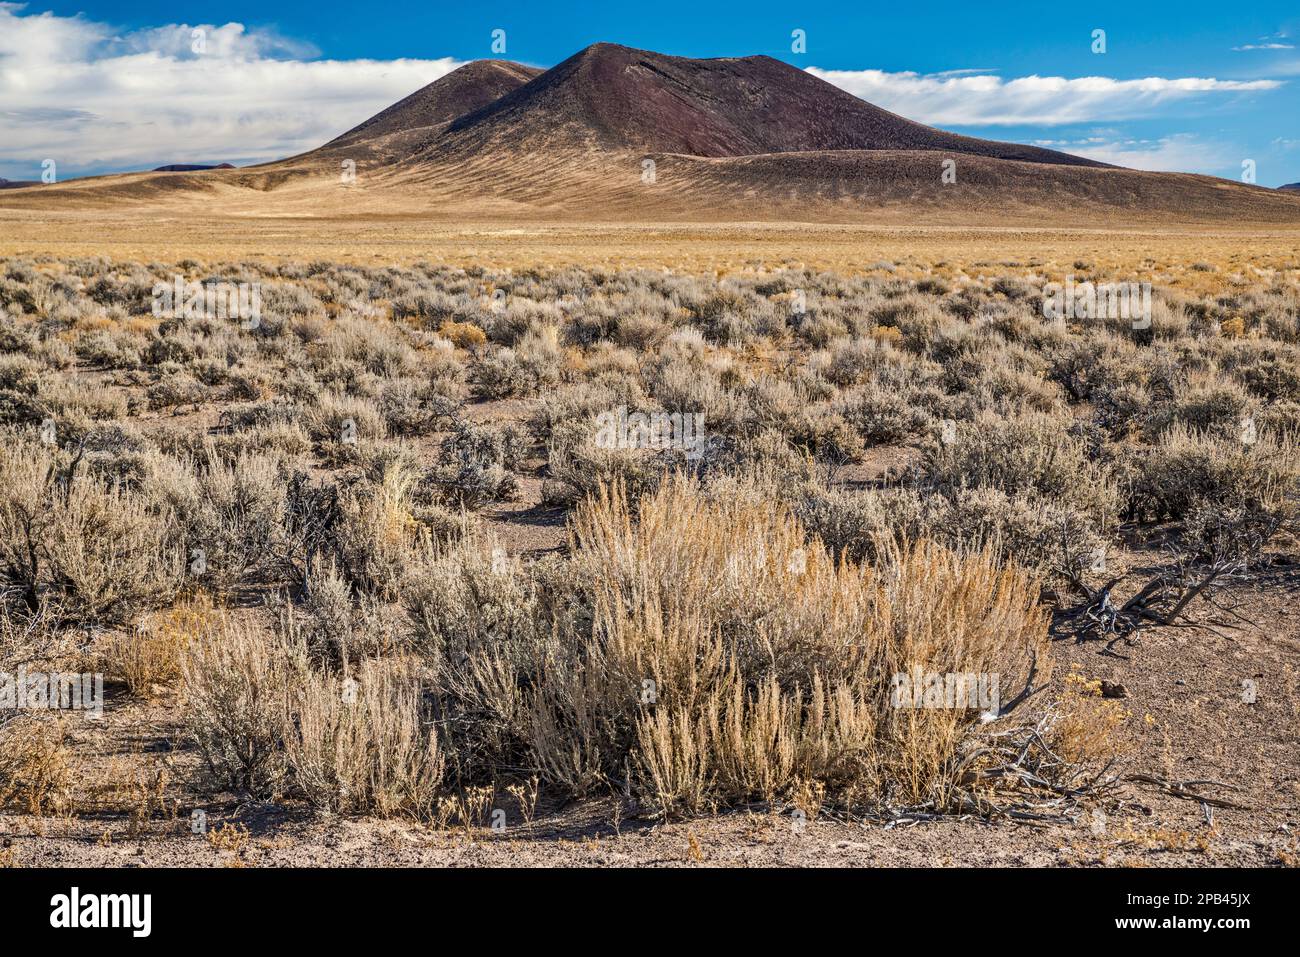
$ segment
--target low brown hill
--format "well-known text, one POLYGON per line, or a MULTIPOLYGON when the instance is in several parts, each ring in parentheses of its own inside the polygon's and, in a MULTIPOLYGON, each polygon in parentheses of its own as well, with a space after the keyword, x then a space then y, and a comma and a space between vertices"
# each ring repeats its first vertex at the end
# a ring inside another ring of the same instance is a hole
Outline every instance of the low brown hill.
POLYGON ((505 143, 535 151, 566 146, 721 157, 829 150, 931 150, 1062 165, 1101 166, 1092 160, 1040 148, 967 137, 931 128, 876 107, 798 68, 766 56, 701 60, 671 56, 598 42, 495 101, 456 119, 431 149, 465 152, 505 143))
POLYGON ((1157 173, 1107 167, 1089 168, 913 150, 851 150, 791 152, 715 158, 662 153, 558 151, 516 154, 502 148, 461 164, 444 157, 420 166, 393 172, 376 182, 376 193, 398 194, 447 216, 542 220, 894 222, 997 225, 1014 223, 1054 230, 1160 222, 1219 222, 1300 225, 1300 195, 1202 175, 1157 173), (953 159, 956 182, 944 182, 944 160, 953 159), (653 160, 654 176, 646 177, 645 160, 653 160))

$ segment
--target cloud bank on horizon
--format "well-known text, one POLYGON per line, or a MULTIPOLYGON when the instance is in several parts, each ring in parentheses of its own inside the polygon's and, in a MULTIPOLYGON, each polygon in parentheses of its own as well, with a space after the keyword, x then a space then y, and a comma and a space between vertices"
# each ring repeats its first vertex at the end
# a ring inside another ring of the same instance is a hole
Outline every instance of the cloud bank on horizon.
MULTIPOLYGON (((253 163, 274 160, 314 148, 467 61, 448 56, 435 59, 329 59, 311 44, 241 24, 168 24, 124 31, 90 18, 29 11, 27 4, 0 2, 0 178, 38 179, 43 159, 55 159, 63 177, 93 173, 147 169, 169 163, 253 163)), ((1113 124, 1161 115, 1178 105, 1225 107, 1237 98, 1274 91, 1287 82, 1272 78, 1235 80, 1210 77, 1078 78, 1034 75, 1006 78, 988 70, 956 69, 933 74, 875 70, 826 70, 807 65, 809 72, 877 105, 916 121, 952 129, 1002 127, 1014 138, 1136 168, 1225 174, 1244 152, 1228 143, 1205 143, 1184 132, 1148 138, 1113 128, 1113 124), (1052 128, 1099 124, 1102 130, 1050 140, 1052 128)))
POLYGON ((140 170, 171 163, 253 163, 278 159, 318 146, 390 104, 463 64, 456 59, 341 60, 309 59, 316 50, 266 31, 250 31, 241 24, 172 24, 119 35, 107 24, 49 14, 25 15, 20 4, 0 4, 0 177, 38 179, 43 159, 54 158, 63 173, 140 170))
POLYGON ((857 96, 912 119, 932 125, 982 126, 1055 125, 1143 118, 1166 104, 1201 95, 1271 90, 1283 85, 1281 80, 1230 81, 1211 78, 1148 78, 1125 80, 1096 76, 1068 79, 1061 77, 1034 75, 1007 80, 995 75, 952 76, 888 73, 877 70, 831 71, 810 67, 807 71, 857 96))

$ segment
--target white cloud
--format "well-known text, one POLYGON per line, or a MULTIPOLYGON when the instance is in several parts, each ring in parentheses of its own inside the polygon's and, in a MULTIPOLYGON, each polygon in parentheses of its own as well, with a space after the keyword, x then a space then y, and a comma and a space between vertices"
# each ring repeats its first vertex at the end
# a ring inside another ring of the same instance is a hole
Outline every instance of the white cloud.
POLYGON ((64 174, 92 168, 136 168, 184 162, 261 162, 312 149, 462 64, 455 60, 308 60, 315 50, 267 31, 249 31, 241 24, 175 24, 120 34, 107 24, 50 14, 22 15, 20 4, 0 3, 0 177, 39 178, 41 160, 53 157, 64 174), (204 30, 202 52, 195 53, 195 29, 204 30))
POLYGON ((1296 48, 1290 40, 1289 33, 1285 30, 1276 33, 1259 37, 1255 42, 1241 45, 1232 48, 1233 52, 1278 50, 1292 50, 1296 48))
POLYGON ((1156 139, 1116 138, 1109 136, 1091 136, 1075 139, 1051 139, 1035 140, 1034 145, 1060 150, 1131 169, 1164 172, 1187 172, 1211 175, 1229 175, 1240 166, 1243 155, 1226 144, 1206 142, 1191 134, 1176 134, 1156 139))
POLYGON ((990 68, 965 68, 942 71, 930 75, 936 77, 944 78, 995 73, 996 71, 990 68))
POLYGON ((810 66, 808 72, 874 104, 923 123, 946 126, 1019 125, 1053 125, 1141 118, 1169 103, 1202 95, 1267 91, 1282 85, 1276 80, 1233 81, 1208 78, 1149 78, 1122 80, 1099 76, 1076 78, 1029 76, 1006 80, 998 76, 958 76, 924 75, 912 72, 890 73, 878 70, 829 71, 810 66))

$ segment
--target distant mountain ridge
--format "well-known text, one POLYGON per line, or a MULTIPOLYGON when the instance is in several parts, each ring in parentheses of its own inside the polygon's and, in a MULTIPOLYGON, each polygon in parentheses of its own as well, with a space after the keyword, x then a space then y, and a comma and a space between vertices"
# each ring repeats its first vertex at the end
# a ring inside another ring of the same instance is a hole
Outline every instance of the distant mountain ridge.
POLYGON ((235 169, 236 167, 228 162, 216 165, 202 165, 180 164, 165 165, 155 168, 152 172, 192 172, 214 170, 235 169))

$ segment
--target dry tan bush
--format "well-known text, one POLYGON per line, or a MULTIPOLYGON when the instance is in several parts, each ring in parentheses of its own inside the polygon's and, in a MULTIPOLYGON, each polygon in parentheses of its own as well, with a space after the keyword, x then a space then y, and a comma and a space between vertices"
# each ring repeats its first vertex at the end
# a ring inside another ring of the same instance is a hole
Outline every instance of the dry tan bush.
POLYGON ((1 437, 8 451, 0 460, 0 574, 32 611, 47 608, 73 620, 108 623, 127 621, 139 611, 167 603, 180 585, 183 562, 179 531, 170 510, 156 508, 136 491, 80 473, 73 455, 39 446, 27 433, 10 433, 1 437))
POLYGON ((1100 680, 1087 678, 1078 672, 1076 666, 1064 677, 1062 693, 1047 730, 1054 751, 1070 764, 1095 771, 1132 748, 1133 743, 1126 733, 1125 725, 1131 715, 1120 701, 1103 698, 1100 680))
POLYGON ((0 721, 0 807, 13 808, 34 815, 66 812, 70 807, 72 789, 76 773, 66 727, 62 718, 48 719, 24 716, 0 721))
POLYGON ((430 819, 442 781, 444 764, 431 711, 423 698, 424 679, 419 668, 407 660, 364 661, 355 678, 313 675, 297 693, 296 703, 283 731, 286 756, 296 787, 314 807, 337 813, 430 819))
POLYGON ((1300 402, 1300 351, 1293 346, 1281 346, 1272 343, 1244 342, 1224 351, 1222 358, 1225 369, 1251 393, 1267 402, 1287 401, 1300 402))
POLYGON ((527 453, 529 441, 520 430, 511 425, 496 428, 459 420, 452 423, 452 433, 441 442, 443 462, 429 477, 428 484, 437 490, 444 501, 466 509, 477 508, 494 501, 512 499, 516 495, 517 485, 513 472, 520 467, 527 453))
POLYGON ((182 661, 185 697, 184 714, 187 731, 198 748, 216 786, 271 799, 284 791, 288 771, 283 742, 286 715, 292 712, 296 693, 306 686, 310 672, 305 648, 275 634, 267 635, 248 621, 227 617, 213 630, 190 645, 182 661))
MULTIPOLYGON (((484 328, 491 340, 509 346, 518 345, 531 331, 548 327, 558 328, 563 316, 559 306, 553 302, 538 302, 515 294, 505 301, 504 309, 491 305, 485 300, 483 304, 489 309, 478 324, 484 328)), ((507 290, 492 290, 493 303, 500 303, 499 294, 507 290)))
MULTIPOLYGON (((867 652, 874 657, 877 672, 893 675, 912 672, 999 674, 1001 688, 1012 688, 1025 677, 1030 661, 1046 658, 1047 612, 1038 605, 1038 587, 1033 576, 1016 568, 1001 566, 990 551, 964 556, 928 542, 895 547, 884 565, 879 583, 888 599, 876 603, 872 630, 881 637, 867 652)), ((955 783, 945 772, 953 755, 970 728, 970 716, 959 709, 889 709, 882 718, 884 776, 901 784, 914 799, 937 794, 942 804, 955 783)))
POLYGON ((1243 442, 1240 434, 1230 437, 1207 435, 1177 425, 1163 434, 1155 446, 1128 450, 1122 464, 1122 479, 1126 490, 1128 515, 1139 520, 1183 519, 1202 506, 1213 506, 1226 510, 1234 508, 1259 509, 1288 517, 1294 514, 1296 483, 1300 476, 1300 452, 1293 438, 1260 436, 1252 443, 1243 442))
POLYGON ((733 443, 713 443, 705 451, 702 473, 707 479, 710 489, 719 489, 732 481, 743 487, 756 485, 778 500, 791 501, 805 488, 823 480, 826 471, 824 466, 805 453, 792 447, 783 435, 773 430, 764 430, 752 436, 746 436, 733 443))
POLYGON ((496 399, 532 395, 536 390, 535 385, 529 378, 511 348, 499 348, 476 355, 470 375, 475 388, 480 395, 488 399, 496 399))
POLYGON ((196 457, 203 457, 210 449, 221 461, 232 462, 245 454, 270 456, 274 458, 294 458, 311 452, 312 443, 301 424, 280 422, 252 426, 237 433, 206 436, 169 437, 170 450, 196 457))
POLYGON ((583 422, 579 426, 557 430, 548 447, 548 478, 544 488, 545 500, 550 504, 570 505, 597 491, 601 485, 618 483, 635 492, 648 491, 662 479, 665 466, 665 456, 652 449, 603 448, 597 444, 590 423, 583 422))
POLYGON ((938 302, 931 297, 912 292, 908 292, 882 302, 869 311, 869 320, 875 325, 897 328, 902 335, 901 345, 910 351, 924 354, 941 329, 951 321, 941 310, 938 302))
MULTIPOLYGON (((653 373, 650 379, 651 388, 656 399, 666 410, 689 413, 703 412, 708 423, 734 423, 744 421, 745 414, 742 399, 724 385, 718 372, 699 358, 682 358, 682 352, 667 355, 658 370, 653 373)), ((620 403, 613 402, 603 408, 612 409, 620 403)))
POLYGON ((712 770, 710 731, 705 717, 693 715, 687 708, 655 708, 637 723, 638 771, 637 789, 641 799, 667 817, 697 814, 709 809, 715 790, 715 774, 712 770))
POLYGON ((354 588, 332 563, 321 562, 309 570, 304 589, 302 610, 287 603, 282 612, 280 626, 283 632, 305 643, 313 662, 322 664, 329 668, 347 670, 367 659, 393 652, 402 642, 401 625, 395 608, 366 593, 356 594, 354 588))
POLYGON ((1042 379, 1040 369, 1041 359, 1019 345, 985 353, 977 369, 973 369, 968 382, 963 382, 960 388, 977 395, 981 407, 995 410, 1004 415, 1013 415, 1028 411, 1048 414, 1060 412, 1064 407, 1064 400, 1059 387, 1042 379))
POLYGON ((829 784, 838 800, 851 806, 877 798, 882 793, 876 705, 862 700, 846 683, 828 690, 817 676, 807 697, 800 691, 785 692, 771 675, 748 693, 733 673, 697 718, 684 709, 657 710, 638 723, 638 788, 644 801, 666 815, 701 812, 719 801, 759 800, 772 803, 784 798, 798 804, 809 791, 824 795, 829 784))
POLYGON ((175 820, 179 815, 180 801, 169 792, 172 779, 172 771, 166 756, 151 758, 145 754, 143 744, 137 741, 131 743, 125 751, 111 756, 108 765, 107 781, 102 789, 95 787, 95 804, 129 816, 127 834, 131 837, 141 836, 148 822, 157 818, 175 820))
POLYGON ((205 385, 184 371, 175 371, 164 375, 153 385, 146 390, 146 399, 151 410, 177 409, 184 406, 200 407, 209 397, 209 390, 205 385))
POLYGON ((592 429, 600 413, 616 409, 621 405, 631 408, 639 408, 644 399, 634 381, 624 377, 613 379, 607 377, 595 382, 582 382, 558 387, 540 397, 531 416, 530 425, 531 432, 545 441, 579 429, 584 435, 592 429))
POLYGON ((47 416, 55 419, 59 425, 59 433, 66 439, 79 438, 89 423, 122 419, 127 413, 127 401, 121 394, 93 387, 84 381, 46 372, 32 401, 37 413, 33 420, 38 421, 47 416), (78 428, 72 428, 73 423, 84 423, 78 428))
MULTIPOLYGON (((954 505, 949 499, 936 495, 926 496, 914 489, 905 487, 854 490, 824 487, 815 482, 806 482, 790 496, 793 511, 809 534, 817 536, 834 554, 856 562, 873 562, 877 560, 882 546, 890 541, 912 541, 925 537, 958 548, 980 548, 999 540, 1000 523, 986 520, 972 522, 968 513, 963 523, 954 523, 954 505)), ((959 498, 992 499, 994 503, 1006 505, 1007 496, 995 489, 959 490, 959 498)))
POLYGON ((615 341, 622 345, 642 352, 654 350, 671 332, 671 327, 655 316, 645 315, 632 315, 621 318, 614 333, 615 341))
POLYGON ((670 615, 696 603, 724 629, 724 638, 737 637, 746 625, 780 603, 782 590, 797 579, 787 566, 802 554, 816 560, 821 551, 804 552, 804 531, 786 510, 763 504, 752 491, 748 497, 738 488, 728 500, 713 501, 685 479, 674 477, 653 492, 636 500, 621 486, 604 486, 576 511, 570 528, 574 567, 591 582, 629 596, 634 587, 658 601, 659 608, 670 615))
POLYGON ((1103 526, 1112 521, 1119 494, 1106 468, 1091 458, 1084 441, 1068 432, 1069 418, 1036 414, 1008 418, 985 414, 970 423, 959 423, 953 442, 940 445, 929 453, 926 469, 928 478, 936 489, 951 496, 958 488, 994 487, 1012 496, 1027 492, 1083 511, 1103 526))
POLYGON ((475 529, 461 539, 440 550, 426 551, 410 570, 402 591, 404 605, 411 619, 417 647, 438 670, 490 650, 494 644, 506 647, 529 640, 546 622, 540 621, 536 585, 518 558, 509 557, 499 543, 475 529))
POLYGON ((343 570, 350 581, 370 593, 388 599, 394 599, 405 572, 429 537, 429 531, 415 519, 413 496, 417 478, 409 457, 400 454, 373 463, 377 473, 372 480, 350 485, 340 497, 341 519, 337 530, 339 555, 343 570))
POLYGON ((378 409, 384 420, 388 434, 397 437, 423 436, 435 431, 441 421, 454 406, 453 402, 438 394, 430 384, 416 379, 403 378, 392 380, 381 389, 377 402, 378 409))
POLYGON ((183 660, 186 726, 204 759, 214 785, 263 798, 299 793, 315 806, 336 812, 429 818, 444 768, 431 703, 426 701, 427 676, 421 667, 406 659, 369 659, 358 662, 352 674, 312 670, 306 637, 289 622, 266 634, 247 621, 224 617, 216 627, 191 644, 183 660))
POLYGON ((1048 365, 1047 377, 1064 388, 1069 399, 1074 402, 1091 400, 1100 393, 1139 378, 1134 367, 1136 360, 1135 350, 1131 343, 1107 332, 1086 338, 1070 337, 1058 343, 1050 343, 1047 353, 1048 365))
POLYGON ((189 644, 205 635, 217 622, 217 613, 206 595, 200 594, 181 601, 170 609, 151 615, 134 627, 114 633, 97 649, 98 669, 110 676, 123 679, 132 695, 150 694, 155 685, 170 683, 180 677, 182 659, 189 644))
POLYGON ((327 366, 333 361, 354 362, 371 374, 386 379, 416 375, 420 368, 420 355, 407 343, 404 325, 378 320, 365 320, 353 317, 344 317, 329 325, 328 334, 308 350, 314 365, 327 366))
POLYGON ((181 469, 157 474, 152 491, 164 499, 183 525, 187 556, 191 558, 190 574, 202 585, 220 592, 258 581, 272 570, 272 557, 282 549, 282 530, 285 508, 281 465, 278 457, 241 451, 232 459, 224 459, 210 443, 198 463, 182 463, 181 469), (192 561, 201 554, 201 565, 192 561))
POLYGON ((438 335, 449 341, 459 348, 470 349, 482 346, 487 342, 486 335, 482 329, 471 323, 448 320, 443 322, 438 329, 438 335))
POLYGON ((513 348, 506 347, 480 354, 476 357, 472 372, 472 378, 480 393, 488 398, 537 395, 543 388, 556 385, 561 380, 563 355, 560 345, 558 327, 553 325, 530 325, 513 348))
POLYGON ((897 536, 912 540, 927 535, 938 538, 943 532, 933 528, 930 518, 934 508, 934 499, 924 497, 913 489, 901 488, 870 489, 859 491, 826 488, 806 482, 794 497, 793 510, 806 530, 820 539, 836 554, 857 562, 875 560, 879 541, 897 536))
POLYGON ((1160 435, 1177 425, 1184 426, 1187 430, 1236 438, 1239 434, 1243 421, 1253 412, 1251 399, 1242 388, 1234 383, 1221 380, 1217 376, 1203 373, 1188 383, 1181 386, 1172 402, 1160 404, 1149 413, 1146 427, 1149 436, 1157 442, 1160 435))
POLYGON ((383 439, 387 434, 384 420, 375 403, 365 398, 324 391, 308 414, 304 423, 311 438, 323 448, 331 449, 340 454, 353 447, 349 442, 349 435, 357 444, 383 439))
POLYGON ((429 398, 442 397, 448 400, 458 400, 464 398, 464 382, 468 371, 460 359, 452 342, 435 336, 428 343, 422 356, 427 373, 429 398))
POLYGON ((899 362, 899 354, 883 340, 901 338, 894 329, 887 329, 882 338, 842 339, 831 343, 828 349, 813 354, 809 359, 809 367, 818 369, 828 381, 839 387, 846 387, 865 382, 878 368, 899 362))
POLYGON ((59 631, 53 615, 41 614, 17 616, 4 609, 0 609, 0 668, 11 670, 19 663, 40 656, 56 657, 69 649, 62 646, 61 638, 66 639, 67 635, 59 631))
POLYGON ((951 500, 936 498, 928 500, 924 534, 954 548, 969 550, 992 549, 1000 561, 1017 564, 1043 574, 1063 573, 1076 574, 1093 562, 1105 541, 1104 528, 1086 514, 1070 505, 1032 495, 1011 496, 997 488, 959 489, 951 500))
POLYGON ((509 558, 493 540, 476 531, 436 552, 428 553, 410 572, 403 589, 403 602, 411 623, 413 647, 431 668, 446 729, 449 756, 460 778, 474 780, 500 766, 525 760, 529 727, 526 682, 545 655, 547 612, 541 607, 538 584, 517 559, 509 558))
POLYGON ((548 647, 531 700, 532 750, 544 775, 578 794, 611 779, 625 762, 632 745, 638 719, 647 705, 682 708, 693 715, 721 681, 722 642, 703 615, 695 611, 663 611, 653 591, 640 596, 645 604, 632 605, 629 613, 618 595, 598 581, 590 635, 567 628, 548 647))
POLYGON ((913 395, 873 384, 846 394, 837 404, 839 412, 865 442, 871 445, 904 443, 929 430, 932 415, 924 406, 915 402, 913 395))
POLYGON ((770 800, 809 780, 859 800, 882 800, 884 787, 913 801, 947 802, 955 785, 950 762, 977 722, 968 708, 901 709, 890 706, 891 677, 912 672, 999 674, 1006 688, 1026 675, 1029 660, 1043 651, 1048 621, 1037 605, 1037 587, 1027 573, 999 567, 990 551, 964 556, 930 543, 881 546, 879 571, 832 558, 782 506, 732 488, 726 500, 710 500, 697 486, 678 477, 633 505, 617 487, 580 507, 574 523, 571 585, 594 610, 589 630, 578 620, 556 634, 534 692, 533 747, 545 777, 574 790, 617 779, 630 757, 638 788, 663 812, 752 799, 770 800), (653 709, 646 708, 644 689, 653 689, 653 709))

